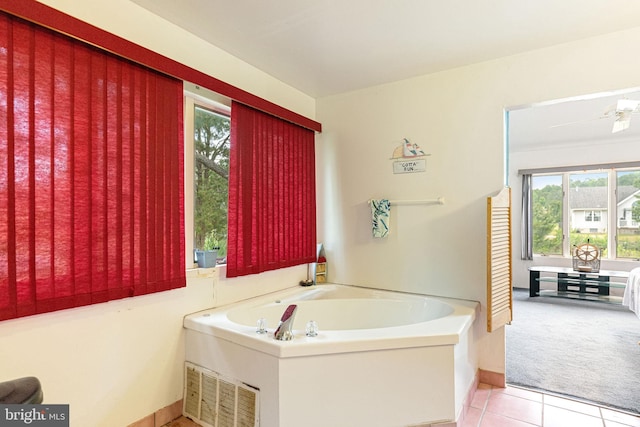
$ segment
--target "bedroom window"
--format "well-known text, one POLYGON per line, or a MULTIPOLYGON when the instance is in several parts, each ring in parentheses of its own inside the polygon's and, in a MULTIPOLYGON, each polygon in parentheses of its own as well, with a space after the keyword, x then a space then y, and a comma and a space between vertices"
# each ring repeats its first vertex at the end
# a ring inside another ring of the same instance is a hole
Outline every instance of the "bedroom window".
POLYGON ((627 258, 640 259, 640 170, 617 171, 615 177, 617 190, 615 199, 618 210, 616 225, 616 253, 619 258, 627 258))
POLYGON ((562 175, 541 175, 543 176, 532 176, 532 185, 533 189, 532 200, 533 214, 532 218, 533 222, 533 252, 536 254, 555 255, 562 255, 563 247, 563 198, 562 175))
POLYGON ((568 174, 569 185, 568 206, 570 249, 588 241, 598 246, 601 251, 602 257, 606 257, 608 253, 609 241, 608 209, 610 196, 609 189, 609 172, 587 171, 586 172, 572 173, 568 174))
MULTIPOLYGON (((530 174, 531 186, 523 186, 524 198, 529 192, 531 199, 530 219, 525 214, 523 221, 530 231, 533 255, 555 255, 571 257, 571 248, 588 240, 601 249, 603 258, 615 259, 630 258, 640 260, 640 168, 617 168, 612 164, 610 168, 573 171, 567 168, 560 173, 534 173, 530 174)), ((523 182, 527 179, 527 174, 523 174, 523 182)))

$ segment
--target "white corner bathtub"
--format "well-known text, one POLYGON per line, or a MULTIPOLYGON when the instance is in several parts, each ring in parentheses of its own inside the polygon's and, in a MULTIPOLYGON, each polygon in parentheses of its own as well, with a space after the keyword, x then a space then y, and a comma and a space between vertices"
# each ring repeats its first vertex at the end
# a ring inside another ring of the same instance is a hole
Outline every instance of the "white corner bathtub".
POLYGON ((473 302, 331 284, 323 284, 307 288, 297 287, 186 316, 186 360, 260 390, 260 427, 352 427, 362 426, 397 427, 455 421, 460 415, 464 401, 474 384, 477 366, 472 327, 479 305, 473 302), (274 331, 284 310, 291 304, 297 304, 292 341, 274 340, 274 331), (316 337, 305 336, 305 325, 311 319, 317 323, 319 331, 316 337), (266 319, 267 333, 258 335, 256 326, 259 318, 266 319))

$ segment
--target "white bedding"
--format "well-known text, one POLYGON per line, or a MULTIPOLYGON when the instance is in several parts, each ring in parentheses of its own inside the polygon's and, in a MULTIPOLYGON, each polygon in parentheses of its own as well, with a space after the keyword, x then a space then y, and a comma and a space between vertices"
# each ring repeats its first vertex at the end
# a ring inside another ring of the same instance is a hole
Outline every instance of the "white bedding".
POLYGON ((640 319, 640 267, 630 270, 630 273, 625 290, 622 302, 623 306, 628 306, 630 310, 634 312, 640 319))

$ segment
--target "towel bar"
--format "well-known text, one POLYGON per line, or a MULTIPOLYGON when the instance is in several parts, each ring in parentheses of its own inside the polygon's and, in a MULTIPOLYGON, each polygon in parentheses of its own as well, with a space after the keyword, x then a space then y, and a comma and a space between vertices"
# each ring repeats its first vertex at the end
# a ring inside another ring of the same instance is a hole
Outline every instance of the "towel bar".
MULTIPOLYGON (((390 205, 428 205, 435 204, 444 205, 444 197, 439 197, 436 199, 412 200, 389 200, 390 205)), ((366 202, 371 205, 371 199, 366 202)))

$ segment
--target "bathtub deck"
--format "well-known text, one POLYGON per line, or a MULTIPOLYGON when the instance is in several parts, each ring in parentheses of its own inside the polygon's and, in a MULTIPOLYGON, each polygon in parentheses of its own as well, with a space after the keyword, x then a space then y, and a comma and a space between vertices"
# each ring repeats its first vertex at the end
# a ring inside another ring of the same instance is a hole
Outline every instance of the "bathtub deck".
POLYGON ((220 338, 281 358, 311 356, 322 354, 330 354, 428 346, 457 345, 461 336, 469 329, 475 320, 479 309, 479 304, 474 302, 424 296, 409 295, 387 291, 379 291, 353 287, 327 284, 312 288, 295 288, 226 306, 203 311, 186 316, 184 322, 185 328, 220 338), (368 300, 367 293, 372 293, 371 299, 376 305, 386 298, 393 304, 397 299, 431 299, 441 304, 445 303, 452 308, 448 315, 431 320, 390 327, 360 327, 356 329, 323 329, 323 325, 328 323, 316 318, 310 318, 305 305, 311 303, 327 303, 327 299, 323 292, 350 296, 346 299, 336 298, 339 302, 354 302, 354 310, 344 309, 326 314, 332 317, 344 316, 347 323, 350 317, 358 316, 357 310, 359 302, 368 300), (264 313, 282 313, 288 304, 299 303, 295 322, 301 321, 297 327, 294 323, 294 339, 290 341, 273 340, 273 332, 277 326, 279 317, 267 319, 267 334, 256 334, 256 324, 259 318, 267 316, 259 309, 264 308, 264 313), (305 323, 309 320, 317 320, 320 332, 316 338, 310 338, 305 336, 305 323), (246 307, 252 314, 250 319, 240 323, 232 320, 234 312, 246 307), (335 292, 336 288, 346 288, 335 292), (356 297, 359 293, 366 296, 356 297))

